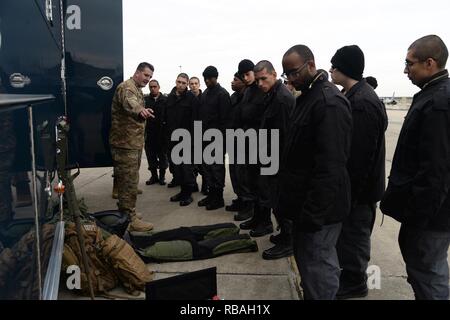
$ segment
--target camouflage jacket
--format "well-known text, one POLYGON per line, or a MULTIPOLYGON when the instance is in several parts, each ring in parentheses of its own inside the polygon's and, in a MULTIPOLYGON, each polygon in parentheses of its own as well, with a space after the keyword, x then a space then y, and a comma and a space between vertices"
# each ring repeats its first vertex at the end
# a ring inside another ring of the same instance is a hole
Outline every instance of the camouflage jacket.
POLYGON ((112 103, 112 122, 109 139, 112 147, 136 150, 142 150, 144 143, 145 119, 138 114, 144 109, 144 97, 141 89, 137 87, 133 79, 131 78, 118 85, 112 103))

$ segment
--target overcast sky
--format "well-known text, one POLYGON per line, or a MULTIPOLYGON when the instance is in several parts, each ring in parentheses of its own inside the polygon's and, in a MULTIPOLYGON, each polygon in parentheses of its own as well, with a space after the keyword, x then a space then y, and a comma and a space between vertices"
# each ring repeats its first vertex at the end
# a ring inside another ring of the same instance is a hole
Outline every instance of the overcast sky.
POLYGON ((213 1, 199 0, 186 1, 176 0, 123 0, 124 51, 124 79, 132 75, 139 61, 148 61, 155 66, 154 79, 159 80, 162 92, 167 93, 173 88, 177 74, 182 70, 190 76, 198 76, 201 80, 201 89, 205 87, 201 74, 207 65, 214 65, 219 71, 219 81, 231 94, 230 83, 240 60, 247 58, 256 63, 263 59, 272 61, 279 76, 282 72, 281 61, 285 51, 295 44, 306 44, 314 53, 317 67, 329 71, 331 58, 339 47, 356 43, 364 52, 366 61, 364 76, 375 76, 380 84, 376 91, 381 96, 391 96, 395 90, 395 96, 411 96, 418 91, 403 73, 405 56, 408 46, 419 37, 429 34, 438 34, 450 48, 450 1, 388 0, 367 1, 347 0, 336 1, 330 0, 246 0, 213 1))

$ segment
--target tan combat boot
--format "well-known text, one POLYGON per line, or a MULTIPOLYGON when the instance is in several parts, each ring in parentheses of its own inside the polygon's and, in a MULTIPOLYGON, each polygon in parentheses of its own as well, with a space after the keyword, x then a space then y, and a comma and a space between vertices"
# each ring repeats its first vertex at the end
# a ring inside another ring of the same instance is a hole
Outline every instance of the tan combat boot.
POLYGON ((130 215, 131 217, 131 221, 128 228, 130 232, 136 231, 137 232, 143 232, 152 230, 154 226, 150 223, 139 219, 136 214, 137 213, 131 213, 130 215))

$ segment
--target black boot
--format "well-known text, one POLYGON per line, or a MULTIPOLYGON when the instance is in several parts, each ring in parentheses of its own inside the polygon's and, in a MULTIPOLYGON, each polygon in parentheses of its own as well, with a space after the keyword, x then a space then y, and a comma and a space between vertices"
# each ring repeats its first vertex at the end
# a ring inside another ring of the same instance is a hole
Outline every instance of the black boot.
POLYGON ((208 202, 206 206, 206 210, 215 210, 224 207, 223 190, 217 189, 215 188, 211 190, 212 196, 208 202))
POLYGON ((261 257, 266 260, 272 260, 290 256, 293 255, 292 225, 291 221, 282 217, 278 217, 280 232, 278 235, 270 235, 270 241, 276 245, 264 251, 261 257))
POLYGON ((176 187, 180 185, 176 178, 174 176, 172 180, 168 185, 168 188, 172 188, 176 187))
POLYGON ((232 204, 231 205, 227 205, 225 208, 226 211, 236 212, 240 211, 243 207, 243 202, 239 197, 236 199, 232 200, 232 204))
POLYGON ((269 234, 273 232, 273 227, 272 223, 268 224, 259 224, 249 232, 249 235, 252 237, 260 237, 269 234))
POLYGON ((151 175, 150 179, 145 182, 146 185, 152 185, 158 182, 159 180, 158 175, 156 167, 155 169, 151 169, 151 175))
POLYGON ((244 201, 242 209, 236 214, 234 216, 234 220, 237 221, 242 221, 250 219, 253 215, 253 202, 251 201, 244 201))
POLYGON ((266 260, 272 260, 290 256, 293 255, 293 248, 292 244, 280 242, 271 248, 267 249, 268 250, 263 251, 262 258, 266 260))
POLYGON ((159 183, 160 185, 164 185, 166 184, 165 179, 165 174, 166 170, 164 169, 160 169, 159 172, 159 183))
POLYGON ((276 245, 282 242, 281 241, 282 236, 281 231, 279 234, 275 235, 271 235, 269 239, 271 243, 275 244, 276 245))
POLYGON ((209 193, 208 187, 206 183, 202 181, 201 193, 204 195, 208 195, 209 193))
POLYGON ((258 204, 254 204, 253 211, 253 215, 250 219, 245 221, 240 224, 240 229, 245 230, 249 230, 255 228, 258 224, 259 219, 260 221, 260 208, 258 204))
POLYGON ((367 278, 367 273, 362 273, 352 272, 345 269, 341 271, 339 285, 339 289, 335 297, 339 300, 364 297, 368 295, 367 278))
POLYGON ((260 237, 273 232, 273 227, 272 222, 270 218, 271 213, 271 209, 267 207, 260 207, 258 211, 257 224, 250 232, 249 235, 253 237, 260 237))
POLYGON ((191 195, 192 193, 192 187, 186 186, 182 186, 181 189, 182 189, 180 199, 180 206, 186 206, 192 203, 193 201, 193 199, 191 195))
POLYGON ((285 243, 283 244, 288 244, 292 245, 292 221, 283 217, 279 217, 279 225, 280 233, 276 235, 271 235, 269 239, 271 243, 276 244, 274 245, 285 243))
POLYGON ((170 201, 173 202, 177 202, 181 200, 182 198, 182 191, 180 191, 180 192, 170 198, 170 201))
POLYGON ((208 196, 202 199, 198 202, 198 206, 201 207, 203 207, 207 205, 210 199, 210 195, 208 195, 208 196))

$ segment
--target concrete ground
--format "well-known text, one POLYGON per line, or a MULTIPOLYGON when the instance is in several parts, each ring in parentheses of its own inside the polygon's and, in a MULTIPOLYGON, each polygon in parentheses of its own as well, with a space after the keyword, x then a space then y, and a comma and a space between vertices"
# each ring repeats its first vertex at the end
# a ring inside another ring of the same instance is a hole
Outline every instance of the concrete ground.
MULTIPOLYGON (((235 299, 244 299, 293 300, 300 299, 299 278, 293 257, 270 261, 261 259, 262 251, 270 247, 269 236, 257 238, 259 252, 232 254, 205 260, 155 264, 148 264, 149 269, 155 271, 155 279, 158 279, 213 266, 217 266, 218 292, 219 297, 226 300, 235 299)), ((222 209, 210 211, 198 207, 196 202, 203 197, 200 193, 193 194, 194 202, 186 207, 181 207, 176 203, 169 202, 169 197, 177 192, 177 188, 173 189, 158 185, 146 186, 145 181, 149 176, 144 155, 140 172, 141 180, 139 186, 144 192, 138 197, 137 210, 143 214, 145 220, 152 222, 157 230, 171 229, 183 226, 206 225, 224 222, 233 222, 233 214, 222 209)), ((396 221, 386 216, 382 225, 382 213, 378 212, 372 238, 372 258, 369 264, 379 268, 381 279, 378 287, 375 273, 371 278, 375 288, 370 290, 367 300, 393 300, 414 298, 410 286, 406 281, 405 266, 400 253, 397 240, 399 225, 396 221)), ((116 208, 115 201, 111 198, 112 182, 112 168, 98 168, 94 169, 84 169, 76 181, 77 193, 79 197, 83 197, 91 212, 116 208)), ((388 110, 389 125, 386 137, 387 150, 386 161, 386 175, 389 175, 394 150, 406 110, 388 110)), ((228 175, 224 195, 227 205, 234 197, 228 175)), ((172 177, 168 173, 165 178, 170 181, 172 177)), ((59 298, 70 298, 64 294, 59 298)))

